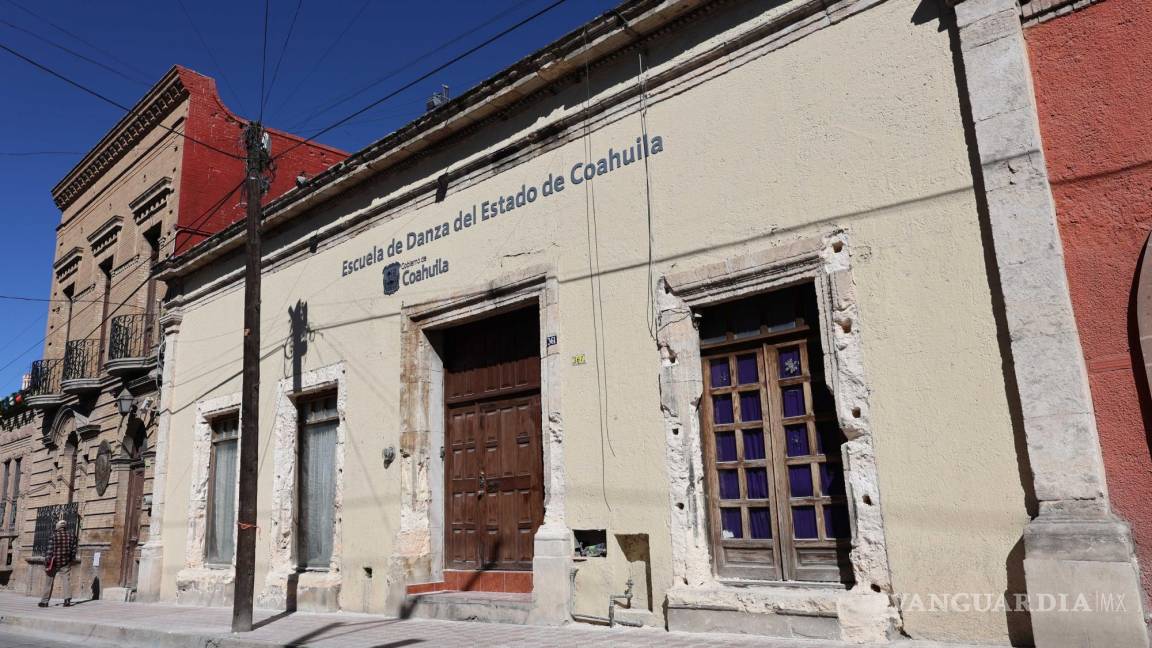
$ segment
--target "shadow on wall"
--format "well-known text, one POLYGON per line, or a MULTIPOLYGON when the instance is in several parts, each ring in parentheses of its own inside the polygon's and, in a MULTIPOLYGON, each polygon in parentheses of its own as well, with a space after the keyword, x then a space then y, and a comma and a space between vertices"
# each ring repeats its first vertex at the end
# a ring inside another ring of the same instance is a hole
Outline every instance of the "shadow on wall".
MULTIPOLYGON (((1028 450, 1010 335, 1006 318, 1004 297, 1001 284, 979 151, 974 126, 974 121, 958 29, 954 12, 943 8, 943 0, 922 0, 911 17, 912 24, 921 25, 939 21, 939 31, 948 33, 957 88, 957 94, 972 178, 984 257, 985 271, 997 333, 997 342, 1006 399, 1010 416, 1020 484, 1024 494, 1026 511, 1031 519, 1038 515, 1038 504, 1028 450)), ((1004 592, 1005 618, 1010 642, 1014 646, 1033 646, 1034 642, 1030 613, 1026 610, 1014 611, 1016 596, 1028 593, 1023 563, 1025 555, 1024 542, 1021 536, 1005 557, 1006 587, 1004 592)))
MULTIPOLYGON (((1148 242, 1138 258, 1129 296, 1127 317, 1129 350, 1133 370, 1133 374, 1145 436, 1145 448, 1152 457, 1152 397, 1145 363, 1150 361, 1143 356, 1141 337, 1141 308, 1139 297, 1141 276, 1147 259, 1148 242)), ((1152 337, 1152 309, 1150 309, 1145 321, 1149 329, 1143 333, 1152 337)), ((1147 270, 1152 276, 1152 267, 1147 270)))

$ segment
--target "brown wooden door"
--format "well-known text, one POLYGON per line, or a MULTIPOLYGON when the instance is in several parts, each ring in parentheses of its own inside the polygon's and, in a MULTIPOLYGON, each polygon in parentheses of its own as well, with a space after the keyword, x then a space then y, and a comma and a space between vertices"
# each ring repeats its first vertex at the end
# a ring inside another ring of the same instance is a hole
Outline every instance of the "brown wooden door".
POLYGON ((534 535, 542 520, 543 502, 540 403, 539 395, 450 407, 448 411, 448 449, 446 453, 448 490, 448 567, 460 569, 492 569, 531 570, 534 535))
POLYGON ((445 434, 446 531, 446 566, 455 569, 531 570, 534 535, 543 518, 543 467, 542 463, 538 331, 535 309, 527 309, 456 328, 446 335, 445 354, 446 419, 445 434))
POLYGON ((136 463, 130 469, 128 479, 128 489, 125 514, 124 541, 121 565, 121 584, 125 587, 135 587, 137 572, 137 552, 140 536, 140 519, 142 503, 144 480, 144 467, 142 463, 136 463))

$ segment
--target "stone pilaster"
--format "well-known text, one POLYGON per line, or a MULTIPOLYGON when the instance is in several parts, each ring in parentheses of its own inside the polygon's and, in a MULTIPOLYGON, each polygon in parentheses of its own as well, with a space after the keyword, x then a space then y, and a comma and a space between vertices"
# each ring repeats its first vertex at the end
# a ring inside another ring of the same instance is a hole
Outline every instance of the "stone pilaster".
POLYGON ((1027 52, 1016 0, 960 0, 953 2, 967 95, 971 106, 971 127, 976 142, 1000 281, 1030 465, 1039 506, 1038 515, 1025 529, 1025 571, 1034 634, 1037 646, 1148 646, 1139 578, 1128 525, 1111 514, 1087 374, 1067 284, 1062 247, 1042 147, 1027 52))
POLYGON ((153 486, 151 515, 148 540, 141 548, 141 560, 138 574, 136 600, 146 602, 159 601, 162 579, 164 546, 162 538, 168 458, 168 440, 171 422, 172 398, 177 339, 183 314, 181 309, 174 309, 165 313, 161 320, 163 335, 163 364, 159 369, 161 373, 161 387, 159 395, 157 428, 155 446, 155 463, 153 469, 153 486))

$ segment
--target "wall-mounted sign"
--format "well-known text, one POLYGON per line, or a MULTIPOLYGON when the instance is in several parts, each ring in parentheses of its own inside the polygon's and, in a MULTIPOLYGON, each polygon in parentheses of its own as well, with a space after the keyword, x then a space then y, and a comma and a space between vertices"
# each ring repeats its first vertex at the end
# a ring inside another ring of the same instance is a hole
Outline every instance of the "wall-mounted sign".
POLYGON ((558 335, 551 335, 546 337, 546 347, 550 347, 556 345, 558 341, 558 335))
POLYGON ((572 364, 575 366, 582 365, 586 364, 586 359, 585 354, 577 354, 572 357, 572 364))
POLYGON ((111 468, 111 450, 107 441, 102 441, 98 449, 94 469, 97 494, 103 496, 109 484, 111 468))
MULTIPOLYGON (((526 208, 537 202, 561 193, 568 187, 578 185, 634 164, 643 164, 645 159, 663 152, 665 145, 662 136, 641 135, 625 147, 618 149, 612 147, 599 159, 576 162, 564 171, 548 173, 547 177, 534 184, 523 183, 520 187, 511 187, 507 193, 496 193, 483 200, 458 209, 455 217, 448 216, 439 222, 428 222, 426 227, 410 231, 384 245, 377 244, 363 249, 364 253, 358 257, 342 261, 341 276, 347 276, 373 265, 383 263, 404 253, 494 220, 498 217, 518 209, 526 208)), ((448 260, 438 259, 425 269, 414 270, 409 276, 401 266, 398 278, 391 275, 393 265, 389 264, 384 271, 385 294, 394 294, 399 288, 447 272, 448 260)))

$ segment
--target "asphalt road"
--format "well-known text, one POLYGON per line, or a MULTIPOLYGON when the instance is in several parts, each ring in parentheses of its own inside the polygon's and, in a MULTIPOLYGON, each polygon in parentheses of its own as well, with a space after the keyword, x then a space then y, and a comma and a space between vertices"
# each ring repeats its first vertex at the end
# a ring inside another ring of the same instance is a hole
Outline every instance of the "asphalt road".
POLYGON ((84 646, 88 648, 116 648, 116 644, 95 641, 78 636, 62 635, 48 635, 36 633, 17 632, 11 629, 0 626, 0 648, 63 648, 79 646, 84 646))

